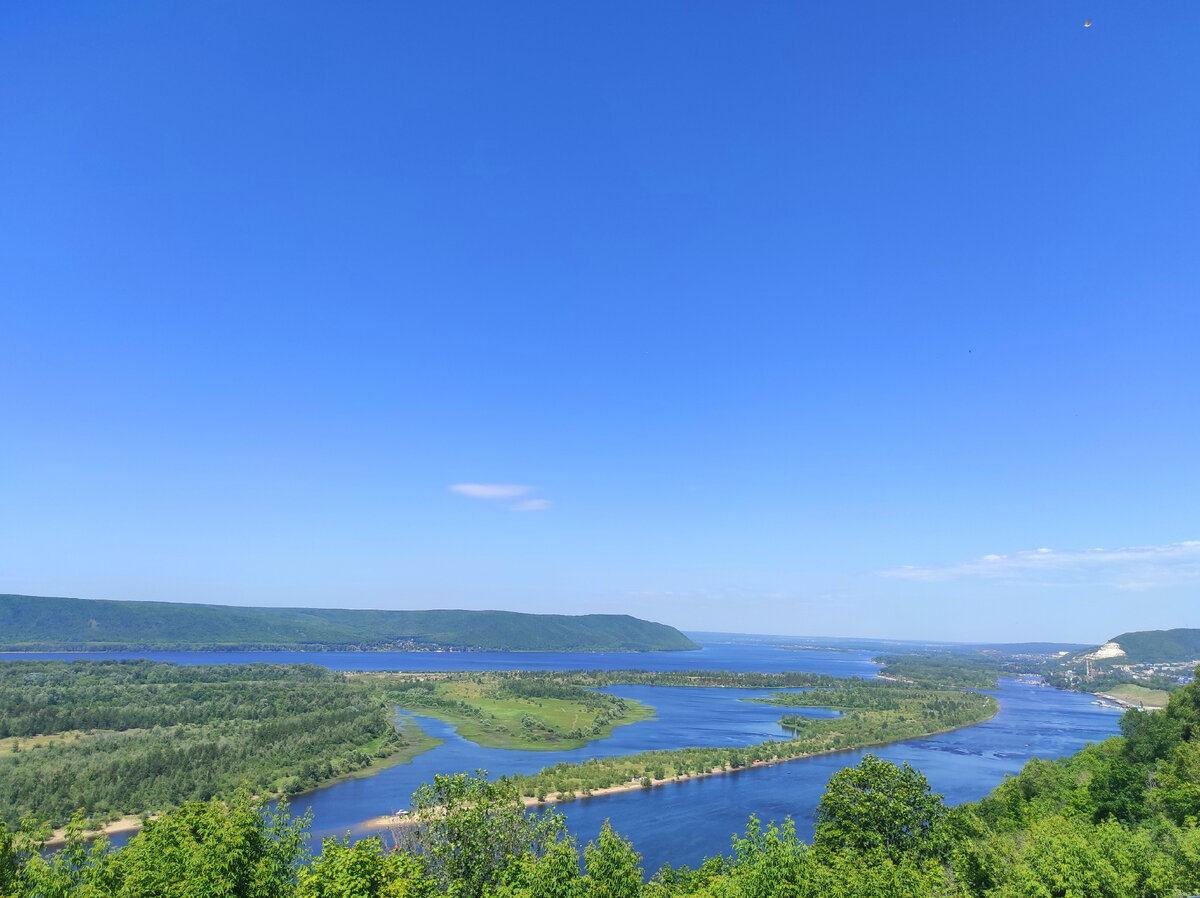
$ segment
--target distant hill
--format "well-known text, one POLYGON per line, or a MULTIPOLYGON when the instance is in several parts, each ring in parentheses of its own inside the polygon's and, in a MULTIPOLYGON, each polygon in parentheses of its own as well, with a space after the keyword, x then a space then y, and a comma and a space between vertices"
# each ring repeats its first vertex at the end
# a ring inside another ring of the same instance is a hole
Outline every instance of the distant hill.
POLYGON ((1164 663, 1189 661, 1200 659, 1200 629, 1177 628, 1177 629, 1128 632, 1115 637, 1110 642, 1118 644, 1125 654, 1120 660, 1129 663, 1164 663))
POLYGON ((534 651, 674 651, 699 649, 697 644, 670 626, 623 615, 564 615, 455 610, 401 611, 250 607, 9 595, 0 595, 0 651, 216 650, 433 650, 437 649, 534 651))

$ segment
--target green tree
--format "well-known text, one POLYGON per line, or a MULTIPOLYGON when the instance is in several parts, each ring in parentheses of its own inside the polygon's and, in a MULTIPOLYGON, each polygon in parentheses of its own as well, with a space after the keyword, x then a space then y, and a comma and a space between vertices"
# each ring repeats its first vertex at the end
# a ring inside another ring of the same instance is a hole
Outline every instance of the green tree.
POLYGON ((1179 826, 1200 826, 1200 742, 1187 742, 1177 746, 1169 761, 1160 767, 1157 774, 1157 787, 1151 794, 1151 805, 1179 826))
POLYGON ((353 842, 329 838, 323 841, 321 855, 298 871, 299 882, 295 898, 428 898, 436 893, 434 882, 425 876, 424 868, 420 861, 402 853, 385 851, 379 838, 372 837, 353 842))
POLYGON ((789 817, 781 827, 773 821, 764 829, 756 816, 751 814, 743 836, 735 837, 732 844, 739 898, 769 898, 794 891, 805 877, 807 847, 796 835, 794 823, 789 817))
POLYGON ((541 857, 522 856, 506 869, 499 887, 491 894, 496 898, 582 898, 584 886, 579 867, 579 856, 576 844, 572 839, 565 839, 552 844, 541 857))
POLYGON ((1127 760, 1135 764, 1148 764, 1167 757, 1182 740, 1184 722, 1159 711, 1147 712, 1132 708, 1124 714, 1119 722, 1124 739, 1124 754, 1127 760))
POLYGON ((8 895, 13 891, 17 873, 17 859, 13 834, 9 832, 2 822, 0 822, 0 896, 8 895))
MULTIPOLYGON (((50 828, 30 824, 22 827, 27 847, 23 864, 18 865, 14 856, 12 875, 8 887, 13 895, 32 896, 36 898, 107 898, 114 895, 119 879, 106 839, 102 837, 90 842, 84 839, 85 819, 82 812, 77 812, 66 827, 64 846, 54 853, 47 854, 42 851, 50 828)), ((0 871, 0 884, 4 874, 0 871)))
POLYGON ((640 865, 641 855, 635 851, 631 843, 614 832, 609 821, 605 820, 596 841, 588 844, 584 850, 586 873, 584 880, 587 898, 639 898, 643 889, 643 871, 640 865))
POLYGON ((508 867, 522 857, 538 858, 565 836, 565 819, 552 809, 540 815, 526 812, 518 788, 511 780, 489 781, 485 770, 479 770, 474 774, 436 775, 433 784, 425 784, 414 794, 407 818, 394 829, 397 846, 410 855, 422 859, 429 873, 445 892, 454 889, 464 898, 478 898, 487 887, 496 885, 508 867))
POLYGON ((228 803, 217 801, 186 803, 175 811, 149 823, 116 857, 116 867, 122 881, 118 898, 291 898, 296 882, 295 866, 305 855, 304 841, 310 817, 291 819, 283 803, 273 812, 254 802, 245 790, 239 790, 228 803))
POLYGON ((858 766, 844 768, 833 776, 817 807, 814 847, 829 851, 877 851, 897 860, 909 851, 919 857, 931 855, 937 849, 930 833, 946 812, 941 795, 933 794, 924 776, 906 763, 900 767, 867 753, 858 766))
POLYGON ((1094 816, 1097 823, 1109 817, 1127 823, 1135 822, 1145 817, 1145 796, 1146 774, 1143 767, 1129 763, 1122 757, 1116 757, 1098 771, 1088 783, 1087 790, 1095 806, 1094 816))

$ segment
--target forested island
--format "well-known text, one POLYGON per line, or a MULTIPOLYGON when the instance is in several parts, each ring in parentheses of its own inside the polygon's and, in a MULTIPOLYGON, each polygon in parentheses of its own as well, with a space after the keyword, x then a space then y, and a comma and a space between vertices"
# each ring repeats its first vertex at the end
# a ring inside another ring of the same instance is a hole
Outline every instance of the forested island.
POLYGON ((126 847, 111 851, 103 839, 89 845, 81 839, 81 820, 72 825, 64 848, 44 853, 45 830, 29 823, 17 831, 0 827, 0 895, 24 898, 80 894, 95 898, 151 898, 198 895, 280 898, 419 898, 448 893, 464 898, 674 898, 763 898, 780 895, 856 898, 1042 898, 1050 896, 1171 898, 1200 890, 1200 686, 1193 683, 1175 692, 1164 712, 1127 712, 1121 720, 1121 735, 1057 761, 1033 760, 981 801, 948 808, 917 770, 868 756, 833 775, 818 805, 813 843, 800 841, 790 820, 765 825, 752 816, 726 856, 711 857, 695 869, 667 865, 646 879, 636 847, 607 826, 581 850, 556 812, 529 813, 516 782, 463 774, 437 777, 417 792, 392 847, 376 836, 356 841, 328 839, 315 859, 304 848, 307 818, 294 819, 238 791, 226 801, 193 802, 150 822, 126 847))
POLYGON ((624 615, 598 614, 583 615, 535 614, 501 611, 435 610, 411 611, 298 608, 273 608, 12 595, 0 595, 0 651, 250 650, 479 651, 639 652, 696 650, 700 647, 673 627, 624 615))

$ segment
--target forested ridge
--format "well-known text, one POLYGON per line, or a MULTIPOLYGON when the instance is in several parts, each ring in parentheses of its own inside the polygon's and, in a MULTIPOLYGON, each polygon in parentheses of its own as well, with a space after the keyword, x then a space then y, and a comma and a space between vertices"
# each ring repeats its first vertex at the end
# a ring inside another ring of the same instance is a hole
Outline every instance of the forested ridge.
POLYGON ((10 595, 0 595, 0 651, 236 650, 454 650, 624 652, 692 650, 700 647, 673 627, 624 615, 604 614, 580 615, 533 614, 503 611, 432 610, 410 611, 241 607, 163 602, 145 602, 10 595))
POLYGON ((1177 629, 1127 632, 1114 637, 1110 641, 1118 643, 1126 655, 1119 660, 1125 662, 1144 663, 1193 661, 1200 658, 1200 629, 1192 628, 1175 628, 1177 629))

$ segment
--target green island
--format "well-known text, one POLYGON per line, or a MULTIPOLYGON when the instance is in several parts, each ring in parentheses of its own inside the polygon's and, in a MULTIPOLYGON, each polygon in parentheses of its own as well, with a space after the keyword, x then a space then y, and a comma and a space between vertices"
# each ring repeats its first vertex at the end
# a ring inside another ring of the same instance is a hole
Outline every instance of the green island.
POLYGON ((699 646, 673 627, 624 615, 604 614, 577 615, 535 614, 501 611, 432 610, 410 611, 242 607, 180 603, 103 600, 0 594, 0 651, 237 650, 360 651, 506 651, 629 652, 698 650, 699 646))
POLYGON ((898 655, 893 654, 874 657, 874 661, 885 665, 879 676, 922 685, 938 685, 980 689, 995 689, 1001 670, 1000 660, 991 654, 958 652, 954 653, 929 653, 898 655))
POLYGON ((727 854, 711 857, 694 869, 668 864, 648 877, 635 846, 605 823, 596 839, 580 847, 554 808, 532 813, 524 804, 518 781, 466 774, 440 775, 417 791, 392 840, 327 838, 315 858, 304 846, 309 818, 294 818, 239 790, 223 801, 189 802, 151 821, 122 848, 112 849, 104 838, 85 842, 82 816, 72 821, 61 849, 46 851, 47 828, 27 819, 18 830, 0 824, 0 895, 11 898, 81 895, 87 898, 160 898, 164 896, 261 896, 267 898, 425 898, 445 894, 466 898, 763 898, 774 896, 877 898, 1174 898, 1200 891, 1200 685, 1194 682, 1174 692, 1164 711, 1125 713, 1119 735, 1058 761, 1033 760, 980 801, 948 808, 918 770, 866 755, 859 764, 834 773, 816 809, 813 841, 803 842, 790 819, 763 824, 752 815, 727 854))
POLYGON ((566 677, 502 671, 477 673, 360 673, 352 675, 353 680, 370 685, 397 706, 450 722, 462 737, 485 747, 530 750, 557 750, 581 747, 590 741, 609 737, 614 727, 653 718, 653 708, 573 683, 566 677))
POLYGON ((791 707, 827 707, 845 711, 840 717, 831 719, 784 715, 779 722, 794 733, 790 739, 771 740, 745 747, 693 747, 649 751, 623 756, 596 758, 577 764, 559 763, 532 774, 512 778, 523 797, 539 802, 561 801, 710 775, 811 756, 820 753, 861 748, 925 736, 982 722, 994 716, 1000 707, 992 696, 952 689, 931 689, 852 679, 804 692, 779 694, 770 698, 745 700, 791 707))

